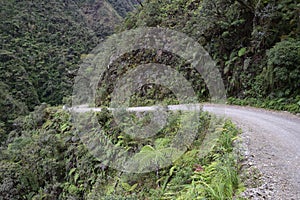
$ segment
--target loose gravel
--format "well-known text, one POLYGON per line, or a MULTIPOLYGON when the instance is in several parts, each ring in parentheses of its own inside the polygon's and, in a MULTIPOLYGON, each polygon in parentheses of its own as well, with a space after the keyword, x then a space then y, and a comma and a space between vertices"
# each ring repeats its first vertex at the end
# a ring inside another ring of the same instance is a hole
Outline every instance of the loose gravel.
MULTIPOLYGON (((300 200, 300 117, 284 112, 269 111, 261 109, 233 106, 225 106, 225 116, 231 119, 242 131, 241 138, 241 142, 238 143, 237 148, 243 158, 241 162, 242 168, 242 175, 247 189, 239 196, 249 199, 292 200, 300 200)), ((224 106, 208 105, 203 108, 219 115, 224 114, 224 106)))

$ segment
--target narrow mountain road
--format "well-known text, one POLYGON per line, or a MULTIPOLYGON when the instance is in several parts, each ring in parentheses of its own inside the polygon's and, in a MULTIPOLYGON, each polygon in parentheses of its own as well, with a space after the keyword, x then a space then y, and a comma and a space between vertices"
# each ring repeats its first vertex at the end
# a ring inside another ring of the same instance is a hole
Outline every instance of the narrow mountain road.
MULTIPOLYGON (((208 104, 203 105, 204 110, 215 114, 229 118, 241 128, 243 133, 242 134, 243 142, 247 149, 247 156, 252 161, 247 164, 255 166, 262 174, 264 181, 268 182, 269 186, 260 190, 269 190, 268 194, 266 197, 258 191, 258 195, 254 193, 250 199, 276 199, 280 200, 291 199, 300 199, 300 118, 291 114, 284 112, 269 111, 262 109, 235 106, 208 104)), ((172 106, 168 106, 168 110, 187 110, 201 107, 198 105, 174 105, 172 106)), ((98 111, 102 110, 99 108, 88 108, 85 104, 71 109, 76 112, 98 111)), ((135 112, 150 111, 154 111, 158 107, 151 106, 149 107, 135 107, 129 108, 126 110, 135 112)), ((263 193, 267 191, 260 191, 263 193)))
MULTIPOLYGON (((289 199, 300 200, 300 118, 291 114, 283 112, 269 111, 262 109, 234 106, 225 106, 225 116, 229 118, 242 129, 242 134, 243 142, 247 149, 247 156, 249 159, 248 164, 255 166, 263 175, 262 181, 263 180, 269 184, 259 190, 270 190, 268 191, 262 191, 256 190, 259 195, 253 194, 252 199, 270 199, 287 200, 289 199), (269 194, 265 196, 265 198, 263 194, 269 194)), ((215 105, 205 105, 204 110, 212 112, 218 115, 224 115, 224 107, 215 105)))

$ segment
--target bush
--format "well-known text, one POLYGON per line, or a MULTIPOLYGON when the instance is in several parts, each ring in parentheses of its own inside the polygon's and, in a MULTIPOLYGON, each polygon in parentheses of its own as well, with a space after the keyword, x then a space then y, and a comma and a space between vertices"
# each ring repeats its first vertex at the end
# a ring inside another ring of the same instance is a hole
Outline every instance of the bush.
POLYGON ((269 94, 272 94, 278 97, 286 97, 292 95, 296 95, 300 94, 300 40, 291 40, 287 41, 283 41, 279 42, 272 48, 267 52, 267 66, 262 72, 265 82, 264 82, 267 90, 269 94))

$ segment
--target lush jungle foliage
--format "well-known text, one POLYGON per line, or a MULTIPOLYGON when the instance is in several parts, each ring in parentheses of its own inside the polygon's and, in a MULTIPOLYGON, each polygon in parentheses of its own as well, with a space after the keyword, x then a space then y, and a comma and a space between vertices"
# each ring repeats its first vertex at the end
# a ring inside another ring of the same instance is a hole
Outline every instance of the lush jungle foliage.
POLYGON ((133 5, 136 1, 116 2, 112 5, 106 1, 100 0, 79 0, 71 1, 55 0, 36 2, 38 1, 27 1, 1 0, 0 3, 0 46, 0 112, 1 110, 0 122, 7 124, 18 115, 26 113, 34 108, 34 106, 44 102, 54 105, 61 104, 63 97, 70 95, 72 91, 73 79, 79 67, 79 61, 83 55, 93 49, 101 39, 108 35, 112 34, 115 25, 119 23, 122 19, 120 16, 133 9, 133 5), (120 10, 120 14, 116 10, 120 10))
MULTIPOLYGON (((160 199, 194 199, 198 198, 217 199, 230 199, 243 188, 238 177, 239 168, 237 163, 239 158, 233 151, 233 143, 238 133, 237 129, 229 122, 220 121, 211 117, 206 113, 202 113, 196 138, 185 153, 168 167, 142 174, 129 174, 120 172, 107 166, 107 162, 94 157, 82 142, 70 120, 70 113, 44 104, 35 108, 34 112, 27 116, 18 118, 15 122, 15 130, 10 133, 6 142, 2 145, 0 153, 0 199, 50 199, 160 199), (206 148, 202 148, 203 137, 207 134, 211 137, 217 135, 206 148)), ((154 138, 147 138, 143 141, 131 138, 118 128, 109 112, 104 112, 98 115, 99 121, 105 129, 107 137, 116 144, 134 153, 151 156, 151 152, 161 151, 168 144, 181 125, 177 119, 184 113, 174 113, 169 124, 154 138)), ((160 159, 156 153, 155 159, 160 159)), ((145 161, 143 165, 149 165, 145 161)))
MULTIPOLYGON (((255 98, 257 102, 256 106, 260 106, 260 102, 267 107, 296 112, 300 111, 299 103, 300 89, 300 70, 299 66, 300 52, 300 21, 299 17, 300 9, 300 3, 296 0, 281 0, 279 1, 267 0, 176 0, 172 1, 146 0, 143 7, 130 14, 119 30, 132 29, 138 27, 164 27, 183 32, 192 37, 205 47, 205 48, 217 62, 225 84, 228 96, 234 98, 242 99, 233 102, 242 101, 249 105, 255 105, 247 100, 255 98), (275 104, 278 106, 267 106, 265 105, 275 104)), ((201 98, 206 97, 200 94, 207 94, 208 90, 199 83, 201 90, 197 90, 201 98)), ((199 82, 199 77, 190 78, 193 83, 199 82)), ((189 67, 183 67, 184 72, 189 67)))
MULTIPOLYGON (((164 27, 183 32, 195 39, 209 51, 213 58, 218 63, 227 91, 228 97, 237 98, 234 102, 260 106, 262 101, 264 105, 277 104, 269 108, 284 109, 294 112, 299 112, 299 33, 300 29, 299 10, 299 4, 297 0, 282 0, 278 1, 270 0, 175 0, 171 1, 145 0, 140 8, 131 13, 119 27, 118 31, 144 26, 157 27, 164 27), (253 98, 258 101, 254 104, 247 100, 253 98)), ((0 36, 1 40, 0 57, 0 86, 1 94, 0 107, 2 115, 0 119, 4 124, 19 115, 33 109, 34 106, 44 102, 54 105, 61 104, 64 97, 70 96, 74 78, 78 69, 80 60, 96 46, 102 38, 112 33, 115 25, 120 23, 123 16, 141 2, 137 0, 112 1, 94 0, 56 1, 44 1, 40 2, 26 1, 0 0, 1 7, 0 36)), ((208 99, 209 93, 200 75, 191 69, 188 64, 179 59, 174 54, 172 59, 168 52, 163 52, 163 59, 155 61, 159 63, 170 64, 188 77, 198 95, 199 99, 204 101, 208 99)), ((110 80, 111 74, 123 75, 115 71, 120 71, 120 63, 130 66, 134 66, 142 62, 147 62, 156 58, 155 52, 148 52, 144 57, 142 52, 128 52, 128 54, 116 61, 107 73, 108 77, 107 81, 111 84, 114 80, 110 80)), ((170 94, 169 90, 161 92, 161 89, 145 86, 142 96, 149 93, 151 98, 170 94)), ((108 86, 104 93, 105 98, 112 91, 112 87, 108 86)))
MULTIPOLYGON (((113 33, 116 24, 120 24, 116 30, 120 32, 138 27, 164 27, 183 32, 198 41, 211 55, 217 62, 226 87, 229 103, 248 105, 291 111, 296 113, 300 111, 300 3, 296 0, 134 0, 78 0, 68 1, 64 0, 34 1, 0 0, 0 46, 0 176, 0 199, 169 199, 232 199, 242 187, 238 175, 238 158, 233 151, 233 143, 238 132, 230 122, 226 122, 224 126, 206 114, 202 114, 196 139, 185 154, 166 168, 158 169, 154 172, 143 174, 126 174, 108 167, 107 163, 92 156, 80 139, 71 122, 69 113, 54 107, 46 106, 62 104, 64 97, 70 97, 73 82, 81 60, 104 38, 113 33), (205 156, 200 156, 204 136, 214 132, 218 137, 205 156), (137 4, 141 4, 138 9, 129 14, 123 23, 121 18, 137 4), (208 123, 214 123, 213 127, 209 128, 208 123)), ((96 103, 102 105, 108 105, 115 80, 128 70, 142 63, 155 62, 172 66, 182 73, 191 83, 200 101, 209 101, 209 92, 200 74, 181 58, 168 52, 145 49, 127 53, 114 61, 106 72, 99 84, 101 93, 96 103)), ((161 132, 158 136, 140 143, 127 136, 120 127, 116 127, 110 113, 98 114, 99 122, 104 126, 109 138, 117 145, 141 155, 154 155, 155 150, 165 146, 180 127, 177 118, 181 113, 174 114, 173 119, 161 132)), ((131 99, 131 105, 150 105, 158 101, 169 104, 176 104, 175 95, 167 88, 150 84, 144 86, 131 99)))

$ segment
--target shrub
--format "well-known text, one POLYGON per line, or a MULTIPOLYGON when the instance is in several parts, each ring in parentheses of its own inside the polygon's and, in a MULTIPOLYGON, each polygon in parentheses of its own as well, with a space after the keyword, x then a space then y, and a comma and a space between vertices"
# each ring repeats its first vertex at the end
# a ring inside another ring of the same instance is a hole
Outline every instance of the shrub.
POLYGON ((291 95, 295 95, 300 94, 300 40, 290 40, 288 41, 283 41, 279 42, 272 48, 267 52, 267 66, 262 73, 265 80, 266 88, 269 93, 273 94, 278 97, 283 97, 291 95))

